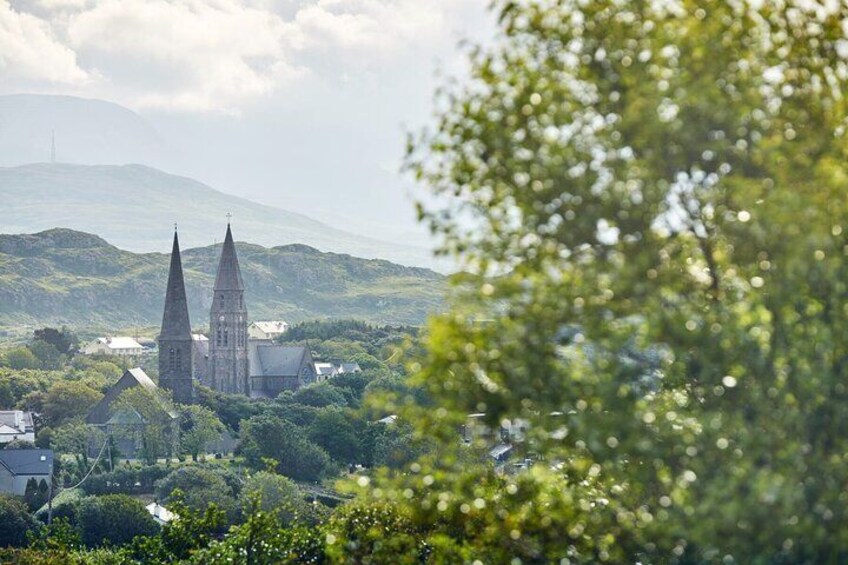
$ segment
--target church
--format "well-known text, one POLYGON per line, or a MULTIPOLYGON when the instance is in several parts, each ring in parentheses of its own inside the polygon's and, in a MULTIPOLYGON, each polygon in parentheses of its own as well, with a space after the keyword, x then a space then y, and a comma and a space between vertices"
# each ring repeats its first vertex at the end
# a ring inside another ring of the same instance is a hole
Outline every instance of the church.
POLYGON ((240 269, 231 227, 228 223, 214 284, 209 319, 208 352, 198 350, 199 344, 207 342, 192 334, 178 236, 175 230, 171 257, 161 331, 158 339, 159 353, 159 385, 171 392, 175 401, 186 404, 193 402, 196 381, 217 391, 232 394, 240 394, 255 398, 273 398, 286 390, 294 390, 316 381, 315 364, 309 348, 301 346, 281 346, 272 340, 252 337, 248 330, 248 311, 245 299, 245 287, 240 269))

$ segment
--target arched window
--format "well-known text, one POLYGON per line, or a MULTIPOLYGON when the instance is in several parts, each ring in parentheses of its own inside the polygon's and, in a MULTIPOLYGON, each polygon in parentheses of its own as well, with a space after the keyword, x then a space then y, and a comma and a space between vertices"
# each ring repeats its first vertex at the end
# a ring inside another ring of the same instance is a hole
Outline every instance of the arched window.
POLYGON ((175 369, 176 365, 176 353, 174 349, 175 348, 170 348, 169 351, 169 355, 168 366, 171 370, 175 369))
POLYGON ((182 367, 182 360, 181 351, 179 348, 176 350, 176 354, 175 367, 176 371, 181 371, 182 367))
POLYGON ((224 346, 228 346, 229 336, 229 332, 227 327, 224 327, 223 332, 223 344, 224 346))
POLYGON ((222 343, 222 329, 220 325, 216 327, 216 345, 221 347, 222 343))

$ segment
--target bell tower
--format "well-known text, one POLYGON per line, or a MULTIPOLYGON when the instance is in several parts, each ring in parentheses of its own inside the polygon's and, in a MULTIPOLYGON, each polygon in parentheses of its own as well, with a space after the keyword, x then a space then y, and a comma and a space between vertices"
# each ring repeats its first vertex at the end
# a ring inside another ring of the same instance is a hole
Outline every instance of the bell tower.
POLYGON ((209 380, 212 388, 221 392, 250 395, 249 381, 248 356, 247 310, 244 299, 244 286, 229 222, 228 224, 214 287, 210 318, 209 380))
POLYGON ((161 332, 158 338, 159 354, 159 384, 163 388, 171 391, 175 402, 186 404, 191 403, 194 397, 194 390, 192 376, 192 337, 178 237, 175 228, 161 332))

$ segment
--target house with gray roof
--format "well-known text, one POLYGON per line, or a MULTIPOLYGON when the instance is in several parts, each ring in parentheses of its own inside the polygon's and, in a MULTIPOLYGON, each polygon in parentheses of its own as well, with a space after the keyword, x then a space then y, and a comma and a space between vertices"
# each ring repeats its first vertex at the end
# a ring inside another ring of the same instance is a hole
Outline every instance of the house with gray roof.
POLYGON ((49 485, 52 474, 54 456, 53 451, 48 449, 13 449, 9 450, 0 450, 0 492, 20 496, 25 495, 27 483, 33 478, 38 484, 42 481, 49 485))
POLYGON ((13 441, 18 440, 33 442, 35 441, 35 429, 31 412, 26 412, 18 410, 0 410, 0 445, 4 445, 13 441))

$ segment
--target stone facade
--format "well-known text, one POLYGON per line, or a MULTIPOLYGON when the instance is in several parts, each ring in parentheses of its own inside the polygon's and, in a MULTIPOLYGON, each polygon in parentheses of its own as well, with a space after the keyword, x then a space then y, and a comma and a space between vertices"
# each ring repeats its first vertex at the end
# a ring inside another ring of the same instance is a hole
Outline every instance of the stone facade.
POLYGON ((225 393, 250 395, 250 389, 248 351, 248 314, 244 298, 244 287, 231 230, 228 224, 214 287, 212 305, 210 313, 209 358, 208 380, 212 388, 225 393))
POLYGON ((178 237, 175 232, 174 237, 161 331, 158 339, 159 349, 159 382, 161 387, 172 392, 174 401, 185 404, 192 403, 194 396, 193 373, 192 369, 193 341, 184 281, 178 237))

